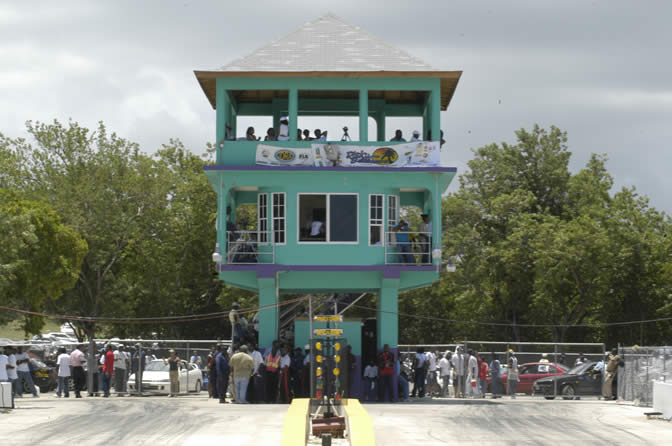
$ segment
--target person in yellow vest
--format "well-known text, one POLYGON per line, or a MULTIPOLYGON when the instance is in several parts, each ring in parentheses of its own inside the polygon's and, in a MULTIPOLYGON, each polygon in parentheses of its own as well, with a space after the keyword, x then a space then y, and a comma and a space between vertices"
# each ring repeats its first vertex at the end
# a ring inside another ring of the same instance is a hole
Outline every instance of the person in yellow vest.
POLYGON ((273 340, 271 351, 266 355, 265 364, 265 377, 264 381, 265 387, 265 399, 266 403, 275 403, 278 389, 278 379, 280 362, 281 356, 278 349, 278 342, 273 340))

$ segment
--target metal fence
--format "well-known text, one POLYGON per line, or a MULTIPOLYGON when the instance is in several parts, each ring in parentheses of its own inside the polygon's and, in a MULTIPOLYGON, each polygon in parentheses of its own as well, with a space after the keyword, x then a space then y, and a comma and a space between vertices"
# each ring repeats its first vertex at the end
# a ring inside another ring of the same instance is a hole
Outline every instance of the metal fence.
POLYGON ((672 381, 672 346, 619 347, 619 355, 624 362, 624 366, 618 369, 617 380, 618 397, 624 400, 633 401, 638 405, 652 406, 653 401, 653 381, 672 381))

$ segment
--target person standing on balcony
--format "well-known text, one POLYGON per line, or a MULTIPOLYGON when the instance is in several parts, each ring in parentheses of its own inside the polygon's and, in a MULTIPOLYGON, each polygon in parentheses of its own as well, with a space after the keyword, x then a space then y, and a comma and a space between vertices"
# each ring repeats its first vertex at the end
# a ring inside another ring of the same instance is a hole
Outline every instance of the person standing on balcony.
POLYGON ((315 136, 314 140, 319 141, 327 141, 327 131, 322 132, 320 129, 315 129, 314 134, 316 135, 315 136))
POLYGON ((288 118, 283 116, 280 120, 279 130, 279 134, 277 138, 278 141, 288 141, 289 139, 289 125, 288 118))
POLYGON ((267 135, 264 137, 264 141, 275 141, 279 138, 276 138, 275 132, 274 128, 270 127, 267 131, 267 135))
POLYGON ((245 139, 248 141, 259 141, 260 139, 260 137, 256 137, 255 135, 255 131, 254 127, 250 126, 247 130, 245 139))
POLYGON ((409 227, 407 222, 403 218, 395 228, 396 234, 396 240, 400 255, 400 263, 414 263, 414 259, 411 253, 409 241, 409 227))
POLYGON ((399 129, 398 128, 395 132, 395 136, 389 141, 396 142, 406 142, 406 141, 403 137, 402 131, 399 129))
POLYGON ((419 237, 420 242, 422 251, 422 255, 421 260, 424 265, 430 263, 430 254, 432 246, 432 223, 429 214, 421 214, 422 222, 419 226, 418 231, 420 232, 419 237))
POLYGON ((422 141, 420 137, 420 131, 416 130, 414 130, 412 134, 411 142, 417 142, 422 141))
POLYGON ((311 141, 314 139, 310 136, 310 132, 309 129, 304 129, 303 132, 303 140, 306 141, 311 141))

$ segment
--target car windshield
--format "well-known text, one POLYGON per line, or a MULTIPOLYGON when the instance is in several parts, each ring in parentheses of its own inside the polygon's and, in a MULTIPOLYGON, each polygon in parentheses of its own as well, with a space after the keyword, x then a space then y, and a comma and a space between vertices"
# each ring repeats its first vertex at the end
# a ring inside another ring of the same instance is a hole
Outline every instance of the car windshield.
POLYGON ((146 366, 145 371, 169 371, 169 365, 167 364, 162 360, 156 360, 151 362, 146 366))
POLYGON ((573 375, 579 375, 585 372, 593 363, 592 362, 589 362, 582 364, 575 367, 568 371, 567 373, 573 375))

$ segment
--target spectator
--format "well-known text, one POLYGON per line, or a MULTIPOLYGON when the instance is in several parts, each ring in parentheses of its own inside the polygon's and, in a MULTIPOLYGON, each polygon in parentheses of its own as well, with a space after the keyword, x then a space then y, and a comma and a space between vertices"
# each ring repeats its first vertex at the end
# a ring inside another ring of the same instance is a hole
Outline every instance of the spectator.
POLYGON ((399 129, 398 128, 395 132, 395 136, 389 141, 400 142, 406 142, 402 135, 402 131, 399 129))
POLYGON ((135 388, 138 393, 141 391, 142 376, 146 365, 147 359, 145 351, 143 351, 141 346, 139 343, 135 345, 136 349, 132 357, 131 364, 131 369, 135 376, 135 388))
POLYGON ((28 353, 24 352, 23 351, 22 347, 17 347, 17 355, 16 353, 18 378, 17 389, 17 396, 22 397, 24 387, 24 383, 27 383, 29 390, 35 398, 39 396, 31 376, 29 364, 30 360, 28 353))
POLYGON ((198 351, 194 350, 190 359, 190 362, 196 365, 199 369, 202 368, 202 362, 201 357, 198 353, 198 351))
POLYGON ((85 382, 86 378, 83 366, 86 360, 83 352, 76 346, 74 350, 70 353, 70 364, 72 367, 72 376, 74 383, 75 398, 82 398, 81 391, 84 387, 85 382))
POLYGON ((422 254, 421 261, 423 264, 427 264, 431 262, 430 254, 432 245, 432 223, 428 214, 421 214, 422 222, 419 226, 417 230, 421 233, 418 236, 420 243, 422 254))
POLYGON ((65 348, 61 347, 59 350, 59 355, 56 362, 57 366, 57 376, 58 378, 57 395, 60 399, 62 393, 65 398, 69 398, 69 379, 71 375, 70 366, 70 355, 67 354, 65 348))
POLYGON ((518 371, 518 361, 513 350, 510 350, 510 354, 508 360, 508 367, 507 388, 507 392, 511 397, 511 399, 515 399, 516 397, 517 384, 519 380, 518 371))
POLYGON ((486 361, 479 356, 477 356, 479 363, 479 373, 478 377, 480 382, 479 383, 481 397, 484 398, 486 397, 487 389, 487 384, 488 366, 486 361))
POLYGON ((416 142, 421 141, 420 137, 420 133, 418 130, 414 130, 412 134, 411 142, 416 142))
POLYGON ((316 130, 314 132, 315 136, 314 140, 319 141, 327 141, 327 131, 322 132, 320 129, 314 129, 316 130))
POLYGON ((236 403, 243 404, 248 404, 246 397, 250 377, 252 374, 255 367, 254 361, 248 353, 248 346, 244 344, 240 346, 240 350, 231 357, 230 366, 233 370, 234 384, 236 396, 236 403))
POLYGON ((394 354, 389 349, 389 345, 385 344, 382 352, 379 356, 379 381, 381 389, 380 396, 380 401, 386 401, 389 394, 389 402, 394 402, 394 390, 393 386, 394 372, 394 354))
POLYGON ((490 372, 491 376, 491 383, 492 399, 499 398, 501 393, 501 365, 497 355, 493 351, 491 354, 491 361, 489 365, 490 372))
POLYGON ((372 359, 369 364, 364 371, 365 387, 365 401, 374 401, 376 397, 376 380, 378 375, 378 371, 374 361, 372 359))
POLYGON ((265 397, 266 403, 274 403, 276 402, 278 387, 278 378, 281 356, 278 347, 278 341, 273 341, 271 350, 266 357, 265 366, 265 397))
POLYGON ((467 392, 472 398, 477 396, 479 392, 478 388, 479 372, 478 361, 475 353, 472 349, 468 350, 467 375, 467 384, 469 388, 467 392))
POLYGON ((303 362, 302 385, 302 393, 303 397, 311 397, 310 392, 311 394, 310 381, 311 383, 310 370, 311 353, 310 344, 306 344, 304 347, 305 354, 303 362))
POLYGON ((411 253, 409 241, 409 233, 408 235, 409 228, 408 224, 404 219, 400 220, 398 225, 394 227, 396 234, 396 239, 397 245, 399 249, 400 255, 400 263, 404 263, 409 264, 414 263, 414 258, 411 253))
POLYGON ((411 396, 422 398, 425 396, 425 380, 429 364, 423 349, 425 348, 419 347, 415 355, 413 363, 414 375, 414 387, 411 396))
POLYGON ((617 399, 617 396, 615 396, 613 391, 615 386, 614 385, 617 379, 618 367, 623 367, 624 363, 618 354, 618 350, 615 348, 613 348, 608 356, 606 368, 606 377, 604 383, 603 391, 603 395, 606 400, 617 399))
POLYGON ((264 361, 262 355, 256 348, 254 343, 250 342, 248 345, 248 353, 254 361, 254 367, 252 372, 252 376, 250 379, 246 396, 247 401, 252 403, 263 402, 263 397, 260 392, 263 388, 263 380, 261 374, 261 367, 264 361))
MULTIPOLYGON (((3 353, 7 350, 3 348, 0 352, 0 382, 9 382, 8 370, 9 366, 8 361, 8 356, 3 353)), ((12 408, 14 408, 14 394, 12 391, 12 408)))
POLYGON ((465 356, 463 352, 463 348, 461 346, 457 348, 455 353, 452 357, 452 364, 455 371, 454 390, 456 398, 463 398, 465 395, 465 378, 466 370, 468 365, 465 356))
POLYGON ((583 353, 581 351, 578 356, 576 360, 574 365, 575 367, 583 364, 587 361, 583 353))
POLYGON ((279 138, 276 138, 275 132, 274 128, 270 127, 267 131, 267 135, 264 137, 264 141, 275 141, 279 138))
POLYGON ((302 349, 298 347, 294 349, 294 354, 291 358, 290 372, 291 384, 292 392, 294 397, 301 397, 301 381, 303 370, 304 364, 304 357, 302 353, 302 349))
POLYGON ((256 141, 260 140, 260 138, 255 136, 255 131, 254 127, 250 126, 247 130, 246 133, 246 137, 245 139, 249 141, 256 141))
POLYGON ((12 387, 12 398, 13 400, 17 392, 18 375, 17 370, 17 361, 15 353, 15 349, 12 347, 8 347, 8 356, 7 373, 9 381, 12 387))
POLYGON ((123 344, 120 344, 114 352, 114 368, 115 388, 117 396, 124 396, 126 389, 127 366, 128 362, 128 357, 123 344))
POLYGON ((444 356, 440 359, 439 364, 439 369, 441 377, 442 385, 442 397, 450 397, 450 392, 449 390, 452 365, 451 361, 452 353, 453 352, 447 351, 444 356))
POLYGON ((218 352, 217 345, 213 345, 211 351, 208 355, 207 363, 208 377, 208 390, 210 398, 218 398, 217 385, 217 377, 216 360, 216 356, 218 352))
POLYGON ((215 363, 217 378, 216 392, 219 399, 219 403, 223 404, 226 403, 226 395, 228 387, 229 375, 230 372, 228 356, 221 345, 217 345, 217 353, 215 359, 215 363))
POLYGON ((396 374, 398 378, 398 389, 399 397, 402 401, 406 402, 410 401, 409 396, 409 382, 408 377, 405 372, 401 370, 401 363, 399 359, 397 359, 395 364, 395 368, 396 374))
POLYGON ((232 328, 232 344, 238 344, 244 340, 246 336, 245 336, 240 316, 239 315, 239 311, 240 305, 236 302, 232 302, 232 309, 229 313, 229 318, 232 328))
POLYGON ((280 120, 279 130, 279 134, 277 140, 282 141, 288 141, 289 139, 289 125, 288 118, 283 116, 280 120))
POLYGON ((176 352, 173 348, 169 350, 170 357, 166 359, 164 359, 164 363, 168 364, 169 368, 170 388, 170 392, 169 397, 176 397, 179 393, 179 370, 181 367, 180 358, 176 356, 176 352))
POLYGON ((426 357, 428 364, 427 378, 426 380, 428 389, 427 393, 430 398, 432 397, 436 386, 438 385, 437 380, 437 355, 430 350, 430 351, 426 353, 426 357))
POLYGON ((113 346, 110 344, 108 344, 103 358, 103 365, 102 369, 103 375, 103 397, 110 397, 110 390, 112 382, 112 378, 114 375, 114 357, 113 346))
POLYGON ((287 403, 291 402, 291 395, 290 384, 289 369, 291 365, 291 358, 289 354, 288 349, 284 344, 281 348, 281 356, 279 364, 279 373, 278 377, 279 381, 279 402, 283 403, 287 403))
POLYGON ((311 141, 314 139, 310 136, 310 132, 308 129, 304 129, 303 132, 303 140, 306 141, 311 141))

